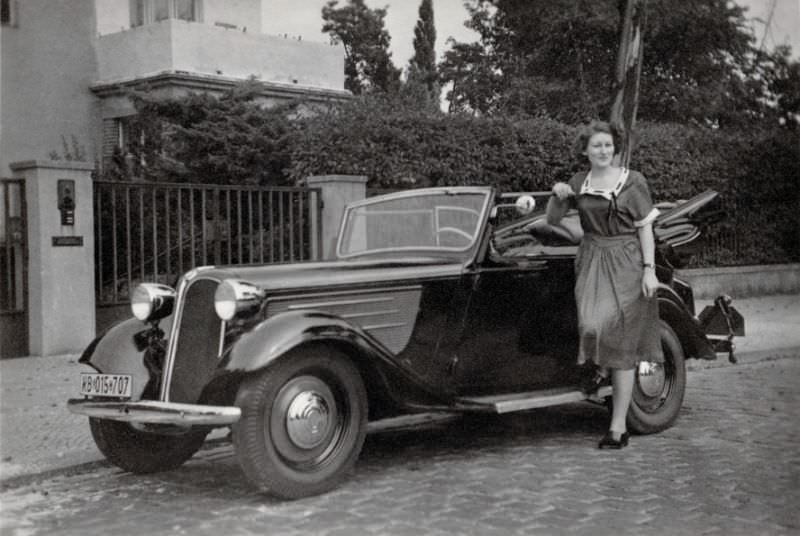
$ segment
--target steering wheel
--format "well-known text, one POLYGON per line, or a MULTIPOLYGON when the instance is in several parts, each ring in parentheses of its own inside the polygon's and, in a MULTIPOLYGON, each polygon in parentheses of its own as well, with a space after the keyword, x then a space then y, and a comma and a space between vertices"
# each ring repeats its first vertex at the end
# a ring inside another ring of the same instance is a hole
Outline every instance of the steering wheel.
POLYGON ((437 245, 442 245, 440 235, 447 233, 451 234, 457 237, 455 245, 454 243, 453 246, 463 245, 465 246, 471 243, 473 238, 472 235, 460 229, 453 227, 445 226, 447 227, 442 227, 436 230, 436 241, 437 245), (463 239, 463 244, 458 244, 457 242, 462 241, 463 239))
POLYGON ((570 244, 575 245, 579 244, 583 236, 583 232, 578 220, 564 218, 557 224, 553 225, 549 224, 543 219, 537 220, 533 224, 526 226, 525 230, 535 236, 546 245, 565 245, 570 244))

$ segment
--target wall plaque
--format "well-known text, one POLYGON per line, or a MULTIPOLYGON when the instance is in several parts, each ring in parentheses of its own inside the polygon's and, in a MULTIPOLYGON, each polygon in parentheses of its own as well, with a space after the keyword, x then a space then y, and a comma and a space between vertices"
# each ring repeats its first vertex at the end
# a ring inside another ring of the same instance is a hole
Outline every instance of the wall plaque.
POLYGON ((54 247, 65 246, 83 246, 83 236, 52 236, 52 244, 54 247))

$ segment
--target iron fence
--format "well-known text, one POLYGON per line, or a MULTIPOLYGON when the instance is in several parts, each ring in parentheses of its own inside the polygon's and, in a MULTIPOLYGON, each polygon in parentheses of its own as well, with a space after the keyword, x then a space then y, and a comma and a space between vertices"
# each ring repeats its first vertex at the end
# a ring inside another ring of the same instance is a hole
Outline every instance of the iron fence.
POLYGON ((173 284, 180 275, 196 266, 258 264, 313 260, 321 257, 321 214, 320 189, 310 188, 208 185, 190 184, 110 182, 97 181, 94 190, 97 305, 116 305, 128 302, 131 292, 139 282, 146 281, 173 284))
POLYGON ((0 358, 24 356, 28 354, 28 259, 26 202, 24 181, 20 179, 0 179, 0 358))
POLYGON ((0 314, 20 313, 26 310, 26 277, 27 267, 25 203, 25 188, 24 181, 20 179, 0 179, 0 314))
POLYGON ((748 255, 753 255, 747 252, 752 249, 747 247, 745 237, 749 234, 748 229, 754 224, 752 215, 750 211, 742 210, 742 200, 737 197, 720 195, 715 202, 715 208, 723 214, 721 220, 707 227, 704 231, 705 235, 702 239, 702 248, 688 260, 689 267, 724 266, 732 266, 750 264, 757 261, 748 259, 748 255))

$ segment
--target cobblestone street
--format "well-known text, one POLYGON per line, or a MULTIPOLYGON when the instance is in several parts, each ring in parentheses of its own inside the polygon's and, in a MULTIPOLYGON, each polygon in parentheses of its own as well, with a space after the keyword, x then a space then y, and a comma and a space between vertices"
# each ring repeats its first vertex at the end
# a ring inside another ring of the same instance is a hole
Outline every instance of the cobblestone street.
POLYGON ((500 417, 470 418, 428 427, 370 435, 353 477, 338 489, 326 495, 293 502, 279 502, 251 491, 241 474, 229 443, 212 443, 179 470, 150 476, 128 475, 103 463, 22 482, 6 482, 2 494, 2 534, 208 534, 423 535, 481 534, 797 534, 800 529, 800 432, 796 419, 800 411, 800 361, 797 357, 691 371, 683 412, 674 428, 654 436, 633 436, 630 447, 621 451, 598 451, 594 445, 604 429, 607 412, 601 407, 583 404, 500 417))

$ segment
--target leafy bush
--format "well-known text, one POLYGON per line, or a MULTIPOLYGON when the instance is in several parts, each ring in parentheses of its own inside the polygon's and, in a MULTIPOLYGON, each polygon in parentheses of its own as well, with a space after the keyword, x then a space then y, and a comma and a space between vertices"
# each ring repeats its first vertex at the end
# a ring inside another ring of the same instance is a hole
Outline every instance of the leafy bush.
POLYGON ((306 120, 298 135, 292 152, 290 174, 294 180, 301 180, 310 175, 325 174, 352 174, 369 176, 369 187, 377 187, 493 184, 504 190, 547 188, 556 178, 563 177, 572 158, 566 158, 572 129, 554 121, 533 121, 518 123, 512 120, 426 113, 403 107, 396 99, 368 98, 348 103, 337 109, 306 120))
POLYGON ((770 131, 750 130, 722 131, 676 125, 649 124, 639 127, 640 138, 635 154, 635 165, 649 178, 655 197, 665 200, 687 198, 709 188, 718 191, 728 216, 710 230, 707 239, 710 246, 693 260, 696 265, 740 265, 800 261, 800 246, 797 230, 800 226, 800 212, 796 208, 800 199, 797 188, 800 168, 800 137, 797 132, 776 129, 770 131))
MULTIPOLYGON (((551 120, 478 117, 423 113, 404 106, 397 99, 373 98, 355 100, 325 114, 306 119, 296 133, 291 156, 290 177, 297 181, 314 174, 346 174, 367 175, 369 188, 387 188, 450 185, 491 184, 503 191, 548 190, 555 181, 568 179, 575 171, 585 168, 585 161, 574 154, 573 143, 578 128, 551 120)), ((632 166, 647 176, 656 200, 686 199, 708 188, 718 191, 729 216, 709 232, 709 247, 693 260, 694 265, 734 265, 800 261, 798 194, 797 190, 800 135, 788 130, 731 132, 676 124, 642 123, 637 128, 632 166)))
MULTIPOLYGON (((355 98, 309 116, 299 116, 302 104, 268 110, 255 101, 252 88, 243 86, 219 98, 198 95, 176 98, 142 96, 136 101, 145 140, 135 161, 147 164, 137 173, 147 179, 210 183, 279 185, 299 183, 311 175, 338 174, 367 175, 369 189, 482 184, 494 185, 502 191, 547 191, 555 181, 564 181, 587 164, 573 151, 577 128, 551 119, 449 115, 419 107, 419 99, 409 92, 355 98)), ((718 190, 730 214, 708 234, 712 245, 694 259, 696 265, 728 265, 800 261, 798 185, 800 154, 800 131, 787 129, 732 131, 662 123, 642 123, 637 127, 632 166, 647 175, 656 200, 686 199, 708 188, 718 190)))

